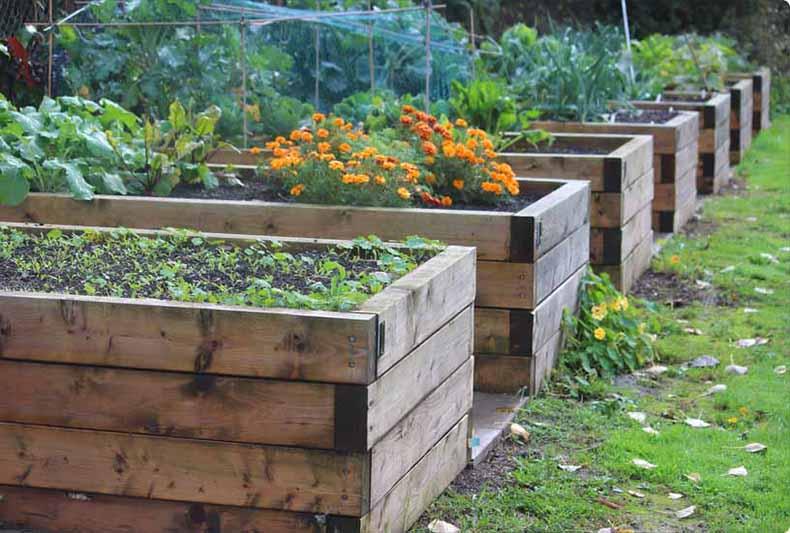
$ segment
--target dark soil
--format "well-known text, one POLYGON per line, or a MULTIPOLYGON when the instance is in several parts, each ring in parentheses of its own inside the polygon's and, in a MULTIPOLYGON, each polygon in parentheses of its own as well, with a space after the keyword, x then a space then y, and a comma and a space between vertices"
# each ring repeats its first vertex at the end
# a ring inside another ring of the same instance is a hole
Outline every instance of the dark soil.
MULTIPOLYGON (((178 198, 227 200, 236 201, 259 201, 289 203, 297 203, 292 196, 281 190, 276 189, 264 181, 250 178, 241 180, 244 186, 234 186, 222 182, 218 188, 208 190, 200 185, 179 184, 171 193, 169 197, 178 198)), ((500 212, 517 212, 542 198, 546 194, 527 190, 523 190, 517 198, 504 198, 496 204, 471 204, 457 203, 448 208, 426 205, 414 206, 425 209, 476 210, 500 212)))
POLYGON ((497 491, 511 484, 510 474, 517 466, 516 458, 525 455, 527 451, 526 445, 516 443, 511 438, 503 438, 491 451, 487 458, 481 463, 474 467, 468 467, 451 483, 451 488, 460 494, 477 494, 485 487, 490 491, 497 491))
POLYGON ((671 120, 679 115, 677 111, 663 110, 649 110, 618 111, 613 114, 615 123, 628 123, 651 124, 663 124, 671 120))
POLYGON ((671 102, 675 101, 678 102, 705 102, 711 98, 711 94, 684 94, 682 95, 662 95, 661 100, 671 102))
POLYGON ((528 145, 516 145, 518 153, 553 154, 586 155, 607 155, 612 150, 597 147, 572 145, 554 143, 550 145, 548 144, 536 146, 528 145))
POLYGON ((650 269, 639 279, 632 290, 632 294, 637 297, 668 305, 675 308, 687 306, 695 302, 699 302, 707 306, 729 305, 727 301, 712 288, 702 288, 696 285, 694 281, 684 279, 671 272, 657 272, 650 269))

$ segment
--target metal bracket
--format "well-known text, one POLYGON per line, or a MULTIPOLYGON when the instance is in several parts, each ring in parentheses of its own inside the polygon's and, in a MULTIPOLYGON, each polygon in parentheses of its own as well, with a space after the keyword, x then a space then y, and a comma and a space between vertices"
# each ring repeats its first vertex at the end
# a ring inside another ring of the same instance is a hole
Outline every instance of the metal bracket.
POLYGON ((376 350, 377 358, 381 358, 383 355, 385 344, 385 340, 386 324, 384 321, 380 321, 378 325, 378 332, 376 342, 376 350))

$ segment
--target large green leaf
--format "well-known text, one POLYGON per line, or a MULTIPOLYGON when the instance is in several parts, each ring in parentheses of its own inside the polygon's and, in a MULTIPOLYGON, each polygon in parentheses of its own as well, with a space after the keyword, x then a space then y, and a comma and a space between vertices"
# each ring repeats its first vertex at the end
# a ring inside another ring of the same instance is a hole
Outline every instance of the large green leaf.
POLYGON ((170 104, 168 119, 173 129, 180 132, 187 124, 187 118, 185 108, 176 100, 170 104))
POLYGON ((139 119, 135 114, 129 111, 112 101, 107 99, 102 99, 100 103, 105 112, 99 118, 102 124, 107 127, 113 122, 118 122, 124 125, 129 131, 134 132, 139 131, 139 119))
POLYGON ((85 179, 80 169, 74 163, 65 163, 59 160, 48 160, 42 165, 45 169, 52 170, 59 170, 64 172, 69 189, 73 197, 80 200, 89 200, 93 198, 93 188, 85 179))
POLYGON ((12 206, 19 205, 25 198, 29 192, 30 188, 29 182, 25 175, 25 171, 31 171, 24 162, 8 154, 0 153, 0 204, 12 206))

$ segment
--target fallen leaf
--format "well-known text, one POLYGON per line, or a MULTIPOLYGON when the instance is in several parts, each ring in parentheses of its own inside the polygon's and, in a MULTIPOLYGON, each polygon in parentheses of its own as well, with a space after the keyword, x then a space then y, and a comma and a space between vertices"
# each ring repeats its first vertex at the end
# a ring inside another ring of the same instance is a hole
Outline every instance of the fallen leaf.
POLYGON ((621 494, 624 492, 623 490, 617 487, 614 487, 612 490, 614 493, 621 494))
POLYGON ((755 442, 756 443, 751 443, 744 446, 744 450, 749 453, 758 453, 763 451, 767 449, 767 446, 763 445, 763 444, 755 442))
POLYGON ((677 319, 676 322, 680 324, 688 324, 689 322, 688 320, 682 319, 677 319))
POLYGON ((460 529, 452 524, 438 519, 429 522, 428 529, 431 533, 459 533, 460 529))
POLYGON ((515 423, 511 423, 510 428, 510 432, 513 437, 519 438, 525 442, 529 440, 530 434, 524 427, 519 424, 515 423))
POLYGON ((780 375, 784 375, 787 371, 787 367, 784 365, 779 365, 781 366, 777 366, 774 370, 775 374, 780 375))
POLYGON ((716 384, 709 388, 702 396, 707 396, 715 394, 726 391, 728 387, 724 384, 716 384))
POLYGON ((769 339, 760 337, 753 338, 741 339, 736 342, 736 345, 740 348, 749 348, 755 346, 766 345, 769 341, 769 339))
POLYGON ((744 477, 748 475, 748 473, 745 467, 744 466, 740 466, 738 467, 729 469, 727 473, 727 475, 735 476, 740 477, 744 477))
POLYGON ((745 375, 748 371, 748 367, 741 366, 732 364, 725 367, 725 372, 740 375, 745 375))
POLYGON ((640 458, 634 458, 631 463, 638 467, 644 469, 654 469, 658 466, 640 458))
POLYGON ((786 246, 781 248, 780 247, 780 251, 785 253, 790 252, 790 247, 786 246))
POLYGON ((582 466, 578 465, 559 464, 558 466, 561 470, 569 472, 575 472, 582 468, 582 466))
POLYGON ((696 508, 697 507, 693 505, 675 512, 676 517, 680 519, 686 518, 692 516, 695 512, 696 508))
POLYGON ((744 314, 745 313, 757 313, 758 311, 758 309, 747 307, 743 309, 744 314))
POLYGON ((653 365, 653 366, 646 368, 645 371, 646 372, 653 375, 659 375, 664 373, 668 371, 668 367, 660 365, 653 365))
POLYGON ((706 289, 711 287, 712 286, 711 283, 704 281, 700 280, 696 280, 696 284, 699 288, 706 289))
POLYGON ((755 292, 765 295, 771 295, 775 292, 771 289, 763 288, 759 287, 755 287, 755 292))
POLYGON ((684 328, 683 331, 690 334, 697 335, 703 335, 703 333, 700 329, 696 328, 684 328))
POLYGON ((668 498, 672 500, 675 500, 683 498, 685 496, 683 495, 684 494, 671 492, 668 494, 668 498))
POLYGON ((595 501, 603 505, 612 509, 620 509, 624 506, 621 505, 606 499, 602 497, 598 497, 595 501))
POLYGON ((690 426, 696 428, 705 428, 710 427, 710 424, 700 419, 692 418, 686 418, 685 423, 690 426))
POLYGON ((642 428, 643 431, 649 434, 654 436, 658 436, 659 434, 659 432, 653 428, 649 426, 646 426, 642 428))
POLYGON ((629 418, 630 418, 636 421, 641 424, 643 424, 646 420, 647 415, 643 412, 629 412, 628 414, 629 418))
POLYGON ((723 273, 727 273, 731 272, 735 270, 735 266, 731 265, 726 267, 719 272, 723 273))
POLYGON ((628 493, 630 495, 637 498, 641 499, 645 497, 645 496, 643 493, 636 491, 629 490, 628 493))
POLYGON ((698 472, 695 472, 685 475, 686 478, 696 484, 700 482, 701 480, 701 476, 698 472))
POLYGON ((692 360, 688 365, 695 368, 701 368, 714 367, 719 365, 720 361, 716 358, 709 355, 702 355, 692 360))

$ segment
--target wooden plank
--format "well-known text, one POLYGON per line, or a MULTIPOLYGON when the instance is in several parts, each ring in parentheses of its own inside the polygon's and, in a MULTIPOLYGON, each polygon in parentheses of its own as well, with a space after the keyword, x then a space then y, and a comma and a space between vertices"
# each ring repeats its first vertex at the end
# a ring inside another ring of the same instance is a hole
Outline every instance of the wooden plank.
POLYGON ((474 313, 471 306, 465 309, 398 363, 368 387, 367 402, 368 413, 366 427, 359 428, 367 437, 367 449, 371 448, 416 406, 471 357, 472 351, 474 313))
POLYGON ((372 508, 378 503, 403 475, 407 473, 454 425, 471 412, 473 396, 473 358, 467 358, 465 363, 441 384, 376 444, 371 452, 371 483, 370 498, 372 508))
POLYGON ((482 261, 478 262, 477 279, 478 290, 476 304, 481 307, 492 307, 522 309, 532 309, 587 261, 589 250, 589 226, 585 225, 575 231, 572 235, 539 259, 535 264, 482 261))
POLYGON ((649 236, 642 240, 628 258, 619 265, 598 265, 594 266, 594 270, 599 273, 607 273, 615 286, 622 292, 628 293, 638 278, 649 268, 652 257, 653 236, 652 231, 649 236))
POLYGON ((730 138, 730 133, 729 116, 728 116, 714 127, 716 128, 705 129, 701 130, 700 135, 698 149, 700 153, 705 152, 712 152, 721 146, 724 142, 730 138))
POLYGON ((697 185, 698 193, 709 194, 713 194, 718 193, 722 185, 728 181, 730 172, 729 163, 729 138, 725 143, 713 153, 702 153, 700 159, 700 164, 698 168, 698 176, 697 185))
POLYGON ((623 262, 644 237, 651 232, 652 210, 650 201, 641 207, 638 213, 629 220, 622 228, 612 229, 591 228, 590 262, 594 265, 613 265, 623 262))
POLYGON ((447 247, 441 256, 436 256, 409 274, 397 280, 380 293, 370 298, 359 307, 359 313, 377 313, 381 347, 381 352, 376 364, 376 376, 380 376, 467 306, 471 305, 475 298, 475 249, 463 247, 447 247))
POLYGON ((558 331, 539 349, 534 357, 532 357, 532 364, 530 386, 530 395, 536 395, 551 378, 551 374, 557 363, 562 349, 563 335, 563 331, 558 331))
POLYGON ((655 197, 653 200, 653 211, 674 211, 680 206, 688 202, 692 197, 696 197, 696 168, 690 168, 674 183, 664 183, 655 185, 655 197))
POLYGON ((685 175, 688 170, 692 168, 696 168, 698 164, 698 144, 695 140, 674 154, 670 155, 659 155, 655 156, 654 161, 657 165, 654 170, 655 183, 674 183, 678 177, 685 175))
POLYGON ((477 247, 480 258, 507 260, 510 256, 510 220, 512 212, 430 209, 407 209, 331 206, 291 203, 213 200, 98 195, 90 202, 76 201, 63 194, 33 193, 18 207, 0 207, 0 221, 49 223, 150 229, 176 227, 212 232, 277 236, 299 236, 305 238, 353 239, 361 235, 374 234, 385 240, 400 240, 410 235, 422 235, 451 244, 477 247))
POLYGON ((364 454, 343 454, 319 450, 221 443, 192 440, 0 423, 0 483, 4 484, 100 493, 113 495, 312 512, 357 515, 364 513, 367 507, 368 462, 364 454))
POLYGON ((639 209, 653 198, 654 184, 653 171, 651 169, 622 193, 592 193, 591 228, 618 228, 634 216, 639 209))
POLYGON ((30 293, 0 292, 0 357, 15 359, 133 368, 290 379, 344 383, 369 383, 373 379, 371 366, 376 354, 376 316, 372 314, 253 308, 152 300, 30 293))
POLYGON ((529 356, 539 347, 560 327, 563 309, 575 307, 578 296, 579 285, 587 266, 585 265, 580 268, 548 297, 533 310, 500 309, 494 308, 476 308, 475 313, 475 354, 495 354, 529 356))
POLYGON ((0 360, 0 388, 8 393, 0 396, 0 421, 88 429, 93 429, 216 440, 326 448, 333 448, 335 424, 334 400, 335 386, 328 384, 222 377, 209 375, 155 372, 0 360))
POLYGON ((91 494, 26 487, 0 486, 0 518, 5 524, 52 532, 106 533, 155 532, 181 533, 207 532, 247 532, 264 531, 268 533, 316 533, 319 527, 315 514, 276 511, 237 507, 221 506, 91 494))
POLYGON ((534 262, 552 250, 589 221, 590 203, 590 185, 585 181, 540 180, 552 184, 556 184, 556 190, 514 215, 511 221, 511 231, 513 242, 519 242, 518 247, 511 250, 511 257, 513 262, 534 262), (531 244, 523 245, 528 239, 531 244), (525 255, 523 251, 531 251, 525 255))
MULTIPOLYGON (((433 449, 425 455, 361 521, 360 533, 404 533, 416 521, 428 506, 452 481, 467 465, 469 454, 468 446, 469 424, 469 417, 465 416, 460 422, 451 429, 433 449)), ((330 520, 328 525, 331 531, 335 524, 330 520)))

